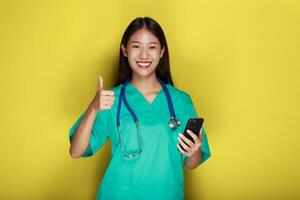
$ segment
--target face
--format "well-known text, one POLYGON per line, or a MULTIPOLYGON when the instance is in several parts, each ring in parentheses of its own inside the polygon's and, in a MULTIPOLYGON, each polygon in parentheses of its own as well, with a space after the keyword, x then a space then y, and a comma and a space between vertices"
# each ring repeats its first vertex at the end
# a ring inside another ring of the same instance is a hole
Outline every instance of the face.
POLYGON ((155 75, 155 70, 159 62, 163 55, 164 51, 161 47, 159 40, 156 36, 146 29, 143 28, 135 32, 130 38, 125 48, 123 44, 121 46, 124 56, 128 58, 129 65, 130 65, 134 76, 144 77, 143 78, 155 75))

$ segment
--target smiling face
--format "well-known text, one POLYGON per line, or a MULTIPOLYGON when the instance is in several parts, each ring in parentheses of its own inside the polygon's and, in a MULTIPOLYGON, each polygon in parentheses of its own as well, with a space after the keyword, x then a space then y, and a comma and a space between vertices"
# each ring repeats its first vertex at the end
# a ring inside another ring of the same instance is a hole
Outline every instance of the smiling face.
POLYGON ((128 58, 128 62, 132 70, 132 75, 141 78, 146 78, 151 76, 155 76, 155 70, 159 62, 161 57, 163 56, 164 50, 161 46, 159 41, 157 37, 145 28, 142 28, 134 33, 129 39, 126 47, 122 44, 121 48, 124 56, 128 58))

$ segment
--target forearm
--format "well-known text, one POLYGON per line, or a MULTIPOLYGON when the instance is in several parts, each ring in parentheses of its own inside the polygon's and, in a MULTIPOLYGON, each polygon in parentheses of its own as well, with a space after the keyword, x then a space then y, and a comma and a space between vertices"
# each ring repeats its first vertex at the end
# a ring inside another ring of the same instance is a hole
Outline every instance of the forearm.
POLYGON ((201 151, 201 149, 197 151, 190 157, 186 157, 185 161, 185 165, 190 169, 194 169, 199 165, 202 158, 201 151))
POLYGON ((97 111, 90 106, 89 106, 83 119, 80 124, 77 128, 72 138, 71 145, 69 150, 70 154, 73 158, 79 158, 85 151, 88 148, 90 140, 91 133, 95 119, 96 119, 97 111))

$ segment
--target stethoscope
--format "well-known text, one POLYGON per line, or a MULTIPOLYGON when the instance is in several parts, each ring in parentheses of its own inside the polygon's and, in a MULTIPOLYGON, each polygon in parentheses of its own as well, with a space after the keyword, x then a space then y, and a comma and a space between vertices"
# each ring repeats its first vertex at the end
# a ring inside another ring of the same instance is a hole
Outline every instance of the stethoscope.
MULTIPOLYGON (((128 79, 123 85, 121 89, 118 103, 116 121, 120 143, 123 155, 128 158, 132 158, 137 156, 141 153, 143 149, 141 136, 140 133, 138 119, 136 115, 132 109, 129 105, 125 95, 125 87, 129 81, 128 79), (123 101, 128 110, 131 114, 134 120, 136 127, 138 137, 139 141, 139 151, 131 153, 126 153, 124 149, 123 142, 121 137, 120 128, 120 114, 122 101, 123 101)), ((158 78, 159 81, 165 94, 168 105, 170 116, 170 120, 168 124, 169 128, 173 130, 177 128, 180 124, 180 122, 176 117, 174 108, 171 97, 169 91, 161 79, 158 78)))

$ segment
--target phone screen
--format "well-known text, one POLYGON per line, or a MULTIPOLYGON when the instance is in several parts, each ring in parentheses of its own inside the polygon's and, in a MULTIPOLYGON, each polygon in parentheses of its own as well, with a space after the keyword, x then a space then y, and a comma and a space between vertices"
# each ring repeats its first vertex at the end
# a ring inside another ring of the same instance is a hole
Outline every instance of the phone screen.
MULTIPOLYGON (((186 125, 183 135, 193 142, 195 142, 191 136, 187 133, 187 130, 190 130, 198 136, 199 136, 199 133, 204 121, 204 119, 202 118, 193 118, 189 119, 186 125)), ((180 146, 182 147, 181 144, 180 146)))

